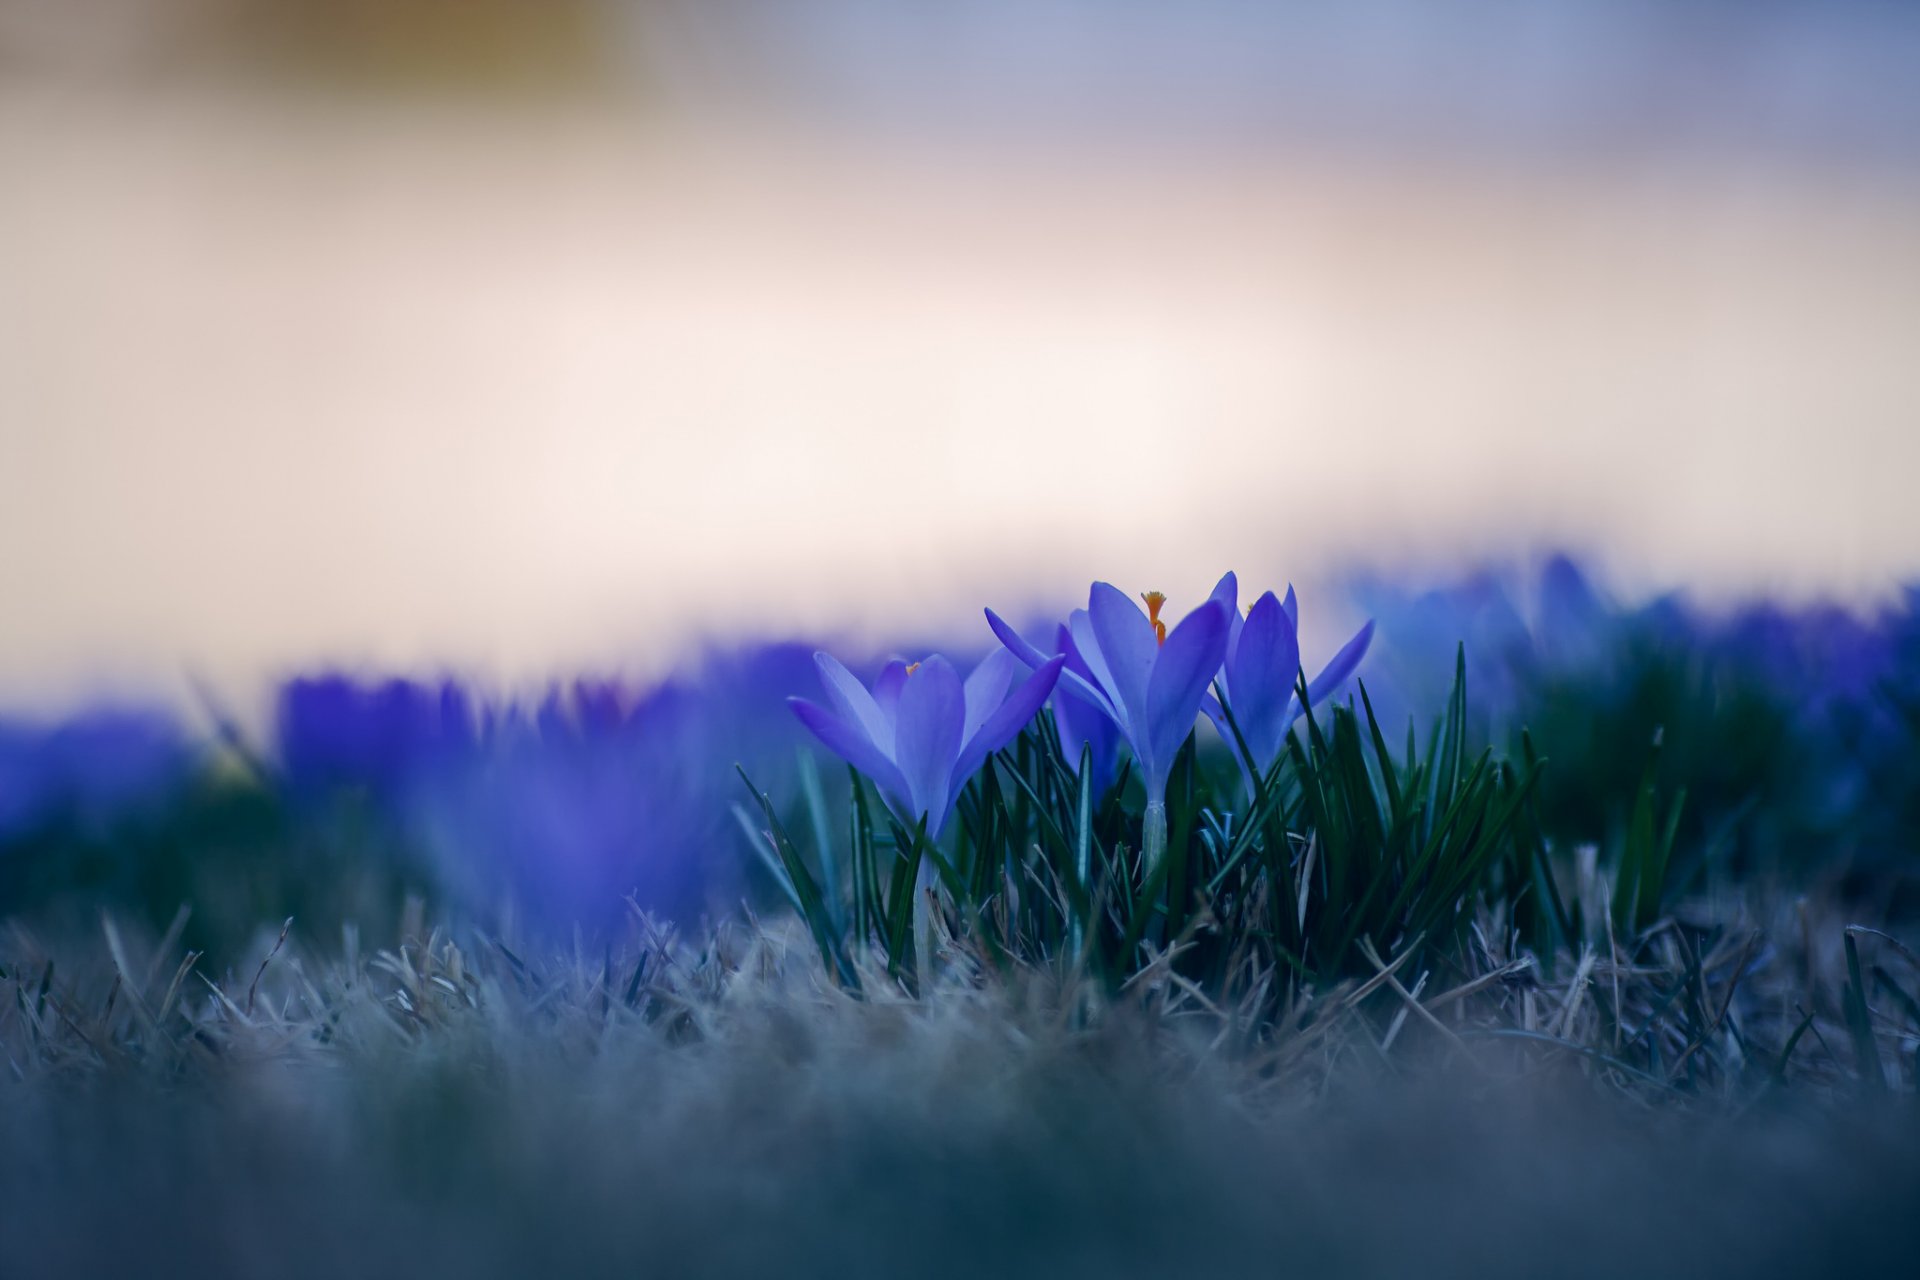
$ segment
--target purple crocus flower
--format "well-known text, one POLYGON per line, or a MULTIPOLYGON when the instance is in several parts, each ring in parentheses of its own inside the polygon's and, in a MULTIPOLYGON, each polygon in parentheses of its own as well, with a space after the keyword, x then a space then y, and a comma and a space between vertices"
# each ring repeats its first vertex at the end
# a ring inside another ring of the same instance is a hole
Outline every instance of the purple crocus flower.
MULTIPOLYGON (((1096 797, 1104 795, 1114 779, 1120 738, 1117 726, 1106 709, 1081 696, 1058 696, 1052 699, 1053 712, 1065 759, 1070 768, 1078 772, 1084 748, 1089 750, 1091 765, 1091 790, 1096 797)), ((1094 676, 1074 644, 1068 627, 1063 624, 1057 628, 1056 647, 1066 661, 1063 670, 1091 686, 1094 676)))
POLYGON ((341 673, 290 680, 279 691, 276 719, 278 753, 286 784, 294 794, 311 797, 342 788, 361 787, 379 799, 391 801, 406 794, 416 782, 439 768, 464 759, 472 750, 474 729, 472 700, 463 686, 449 680, 439 686, 402 679, 363 683, 341 673))
POLYGON ((839 662, 823 651, 815 656, 831 709, 797 697, 788 700, 798 718, 830 749, 873 781, 897 815, 911 825, 926 817, 928 836, 938 838, 964 785, 991 753, 1010 742, 1036 713, 1052 691, 1065 661, 1061 656, 1045 660, 1018 686, 1012 684, 1019 665, 1002 649, 985 658, 963 682, 953 665, 938 653, 911 665, 896 660, 886 665, 870 691, 839 662))
MULTIPOLYGON (((1225 659, 1219 674, 1219 689, 1251 757, 1251 768, 1263 777, 1277 759, 1288 732, 1302 710, 1295 686, 1300 669, 1296 596, 1290 585, 1283 602, 1270 591, 1259 597, 1243 619, 1237 608, 1237 578, 1230 572, 1222 577, 1211 597, 1225 606, 1231 619, 1225 659)), ((1316 705, 1350 677, 1368 650, 1375 625, 1370 619, 1308 684, 1308 705, 1316 705)), ((1226 741, 1233 742, 1233 733, 1220 702, 1209 694, 1202 705, 1226 741)))
POLYGON ((102 707, 47 726, 0 719, 0 844, 36 826, 65 819, 97 831, 146 804, 159 800, 190 773, 194 755, 173 719, 155 710, 102 707))
POLYGON ((731 763, 738 762, 782 804, 794 794, 793 754, 806 735, 780 703, 813 680, 812 647, 778 643, 716 650, 654 685, 591 678, 553 687, 528 702, 473 700, 464 749, 436 749, 429 768, 410 770, 394 805, 409 837, 431 856, 443 888, 476 914, 508 902, 528 922, 558 931, 576 923, 601 929, 618 927, 627 915, 627 897, 645 909, 684 919, 737 898, 736 864, 713 855, 730 840, 731 763))
MULTIPOLYGON (((1146 613, 1109 583, 1096 582, 1091 589, 1088 609, 1073 611, 1063 634, 1078 662, 1069 664, 1060 677, 1061 688, 1104 714, 1130 745, 1146 788, 1149 805, 1162 804, 1173 760, 1198 715, 1202 697, 1223 660, 1228 632, 1228 610, 1218 599, 1209 599, 1169 631, 1159 617, 1165 598, 1158 592, 1145 593, 1146 613)), ((995 634, 1015 657, 1032 668, 1060 659, 1046 657, 989 608, 985 614, 995 634)))
MULTIPOLYGON (((1097 581, 1091 588, 1088 609, 1074 611, 1067 622, 1068 635, 1088 674, 1064 670, 1059 681, 1067 692, 1088 702, 1112 722, 1131 747, 1146 790, 1142 848, 1149 867, 1163 854, 1166 835, 1165 793, 1175 756, 1193 728, 1206 690, 1223 662, 1228 635, 1228 606, 1211 597, 1169 631, 1159 616, 1165 597, 1157 592, 1144 593, 1145 613, 1113 585, 1097 581)), ((1032 668, 1063 658, 1047 658, 989 609, 985 612, 991 628, 1013 655, 1032 668)))

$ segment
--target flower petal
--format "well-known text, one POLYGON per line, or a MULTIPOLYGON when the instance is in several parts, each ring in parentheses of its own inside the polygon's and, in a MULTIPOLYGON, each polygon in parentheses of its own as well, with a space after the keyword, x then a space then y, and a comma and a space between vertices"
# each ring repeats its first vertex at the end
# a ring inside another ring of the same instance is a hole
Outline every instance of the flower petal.
POLYGON ((830 702, 842 719, 857 727, 885 754, 891 755, 893 747, 893 731, 890 718, 884 715, 874 697, 844 665, 825 652, 817 652, 814 657, 830 702))
POLYGON ((1071 694, 1071 701, 1110 723, 1116 719, 1112 703, 1106 694, 1100 689, 1092 672, 1074 641, 1067 625, 1063 623, 1057 627, 1056 642, 1059 651, 1066 659, 1056 690, 1071 694))
POLYGON ((1098 694, 1100 703, 1110 713, 1123 734, 1131 738, 1132 730, 1129 709, 1122 703, 1107 662, 1093 631, 1090 615, 1087 610, 1074 610, 1068 620, 1070 635, 1092 677, 1090 688, 1098 694))
POLYGON ((1033 717, 1052 692, 1064 664, 1064 656, 1057 656, 1031 674, 986 717, 983 724, 968 739, 954 764, 949 784, 949 795, 954 797, 990 754, 1009 743, 1033 717))
POLYGON ((801 698, 789 698, 788 702, 798 718, 824 745, 876 784, 892 803, 905 806, 910 800, 907 784, 895 764, 858 728, 817 704, 801 698))
POLYGON ((1232 570, 1223 575, 1208 598, 1223 602, 1230 612, 1237 612, 1237 576, 1232 570))
POLYGON ((908 675, 906 662, 899 660, 889 662, 876 679, 873 688, 873 696, 889 727, 889 733, 896 720, 899 697, 908 675))
POLYGON ((1176 752, 1193 727, 1203 696, 1223 660, 1228 626, 1223 603, 1211 599, 1186 616, 1161 645, 1150 675, 1147 692, 1146 744, 1136 738, 1134 744, 1147 776, 1149 802, 1163 799, 1165 781, 1176 752))
POLYGON ((1341 684, 1354 672, 1367 651, 1374 633, 1375 623, 1370 619, 1309 684, 1308 699, 1310 705, 1316 705, 1341 684))
POLYGON ((993 633, 1009 651, 1030 669, 1037 669, 1047 661, 1048 655, 1043 654, 990 608, 985 610, 985 616, 993 633))
MULTIPOLYGON (((1103 795, 1112 781, 1118 752, 1119 729, 1110 715, 1081 698, 1055 696, 1052 704, 1063 751, 1069 766, 1077 773, 1084 747, 1090 747, 1093 766, 1093 783, 1096 794, 1103 795)), ((1071 671, 1063 668, 1060 687, 1064 688, 1071 671)))
POLYGON ((966 679, 964 685, 965 717, 962 734, 962 742, 970 741, 986 720, 1005 700, 1007 691, 1020 664, 1013 654, 1003 647, 989 653, 966 679))
POLYGON ((1069 673, 1077 674, 1091 683, 1093 679, 1092 674, 1073 639, 1068 626, 1063 623, 1057 627, 1056 636, 1057 651, 1065 656, 1066 662, 1064 670, 1069 673))
MULTIPOLYGON (((1056 651, 1068 654, 1068 664, 1061 677, 1060 687, 1109 718, 1115 714, 1109 696, 1099 687, 1097 679, 1079 654, 1066 625, 1060 624, 1057 631, 1056 651)), ((1022 662, 1035 670, 1044 665, 1050 659, 1023 637, 989 608, 986 615, 993 633, 1022 662)))
MULTIPOLYGON (((1230 570, 1219 580, 1209 597, 1226 605, 1229 628, 1225 663, 1218 677, 1232 699, 1230 666, 1237 646, 1243 623, 1237 604, 1237 576, 1230 570)), ((1219 718, 1216 712, 1210 714, 1219 723, 1219 718)))
POLYGON ((1092 585, 1089 605, 1090 629, 1113 680, 1115 700, 1136 727, 1144 721, 1147 704, 1147 685, 1160 645, 1144 611, 1109 583, 1097 582, 1092 585))
POLYGON ((948 781, 961 747, 965 712, 964 689, 959 675, 947 659, 936 653, 923 661, 906 682, 899 701, 894 758, 909 790, 913 816, 928 814, 931 828, 936 828, 945 815, 948 799, 948 781))
MULTIPOLYGON (((1255 783, 1253 773, 1237 747, 1233 733, 1233 725, 1228 722, 1221 704, 1212 693, 1202 694, 1201 711, 1213 723, 1220 738, 1228 747, 1250 797, 1255 793, 1255 783)), ((1250 751, 1255 749, 1249 744, 1250 751)))
POLYGON ((1270 591, 1260 596, 1248 614, 1237 644, 1227 661, 1231 707, 1236 721, 1263 773, 1270 763, 1288 726, 1287 710, 1299 668, 1298 639, 1280 601, 1270 591))

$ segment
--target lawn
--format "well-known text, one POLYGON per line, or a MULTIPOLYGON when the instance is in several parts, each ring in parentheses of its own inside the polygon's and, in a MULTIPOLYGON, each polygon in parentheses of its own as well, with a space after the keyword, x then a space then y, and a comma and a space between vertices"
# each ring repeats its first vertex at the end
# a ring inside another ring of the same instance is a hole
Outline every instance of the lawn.
POLYGON ((1904 1265, 1920 1242, 1914 1133, 1920 1023, 1912 816, 1920 810, 1920 612, 1615 605, 1558 560, 1535 579, 1481 577, 1433 592, 1364 583, 1374 624, 1303 665, 1293 593, 1243 603, 1223 588, 1181 616, 1102 588, 1056 632, 992 620, 967 660, 838 662, 786 644, 717 654, 651 690, 585 681, 528 700, 489 698, 464 685, 321 675, 287 684, 265 734, 222 721, 201 741, 161 714, 119 710, 0 731, 0 998, 1 1272, 29 1277, 126 1269, 204 1274, 1192 1274, 1218 1266, 1300 1274, 1789 1274, 1904 1265))

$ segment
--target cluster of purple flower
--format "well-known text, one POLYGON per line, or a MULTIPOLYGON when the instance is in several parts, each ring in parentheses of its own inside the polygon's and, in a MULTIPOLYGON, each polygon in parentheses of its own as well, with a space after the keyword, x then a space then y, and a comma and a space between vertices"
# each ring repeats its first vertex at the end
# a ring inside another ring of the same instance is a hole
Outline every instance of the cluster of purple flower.
MULTIPOLYGON (((646 688, 576 682, 529 704, 494 701, 457 682, 362 681, 334 675, 290 681, 280 689, 260 800, 280 815, 244 834, 260 858, 287 861, 286 875, 311 874, 286 857, 316 831, 352 848, 365 818, 379 824, 368 857, 414 856, 407 869, 469 910, 487 911, 505 898, 550 924, 610 918, 627 895, 676 913, 722 904, 751 883, 731 816, 741 763, 782 807, 801 796, 802 727, 869 779, 900 820, 941 838, 971 777, 1038 715, 1048 715, 1070 769, 1086 761, 1095 794, 1108 795, 1125 764, 1148 841, 1181 746, 1205 717, 1251 783, 1274 766, 1301 711, 1298 601, 1267 591, 1242 612, 1232 574, 1177 622, 1156 592, 1134 600, 1103 582, 1063 622, 1023 634, 989 609, 991 651, 965 674, 946 656, 849 667, 797 644, 714 652, 692 672, 646 688), (798 721, 780 705, 821 683, 824 699, 792 701, 798 721)), ((1671 596, 1629 609, 1606 600, 1572 561, 1557 557, 1524 584, 1486 572, 1428 593, 1379 580, 1354 584, 1351 599, 1380 624, 1363 627, 1305 687, 1309 704, 1334 695, 1366 656, 1368 693, 1389 733, 1429 721, 1444 700, 1455 645, 1465 642, 1476 734, 1500 746, 1525 725, 1553 761, 1539 793, 1550 838, 1605 841, 1606 805, 1635 793, 1654 728, 1663 729, 1666 783, 1689 788, 1684 844, 1700 845, 1733 821, 1756 858, 1817 855, 1835 864, 1909 848, 1920 821, 1920 590, 1876 615, 1759 605, 1716 615, 1671 596)), ((23 906, 19 884, 56 884, 64 849, 86 844, 92 858, 140 858, 143 827, 171 822, 210 758, 171 717, 149 711, 95 711, 54 724, 0 719, 0 913, 23 906)), ((152 838, 171 857, 200 858, 208 837, 200 830, 152 838)), ((181 880, 153 893, 195 892, 181 880)), ((164 920, 178 901, 150 904, 164 920)))
MULTIPOLYGON (((1034 645, 990 608, 986 620, 1004 647, 991 653, 963 683, 950 662, 937 654, 915 664, 890 663, 869 690, 829 654, 816 655, 829 706, 792 698, 795 713, 824 744, 871 779, 894 812, 911 826, 925 819, 929 835, 938 838, 966 782, 993 752, 1007 745, 1052 696, 1055 720, 1067 758, 1076 767, 1084 754, 1100 789, 1111 783, 1123 743, 1145 788, 1148 853, 1152 853, 1156 823, 1164 834, 1165 792, 1173 761, 1204 710, 1226 738, 1246 744, 1245 770, 1262 776, 1270 769, 1301 707, 1296 690, 1299 661, 1297 602, 1290 588, 1283 602, 1269 590, 1242 617, 1235 574, 1227 573, 1204 602, 1170 629, 1160 616, 1166 598, 1156 591, 1142 594, 1145 611, 1108 582, 1093 583, 1087 609, 1076 610, 1056 629, 1051 652, 1034 645), (1015 686, 1019 666, 1029 673, 1015 686)), ((1325 698, 1354 672, 1373 637, 1369 622, 1307 687, 1310 702, 1325 698)))
POLYGON ((0 721, 0 844, 23 838, 55 824, 69 824, 95 834, 112 826, 119 818, 162 800, 190 771, 191 755, 177 725, 165 714, 151 710, 101 708, 57 722, 0 721))
POLYGON ((1452 650, 1464 641, 1471 703, 1484 740, 1505 744, 1526 727, 1554 761, 1541 784, 1546 818, 1566 838, 1597 839, 1603 799, 1632 794, 1656 731, 1662 740, 1664 784, 1688 787, 1687 840, 1697 844, 1720 834, 1761 861, 1820 859, 1836 867, 1906 855, 1920 811, 1920 587, 1871 614, 1825 605, 1791 608, 1767 601, 1716 611, 1672 593, 1633 607, 1610 601, 1571 558, 1553 555, 1532 578, 1483 570, 1441 587, 1414 591, 1397 579, 1361 578, 1348 584, 1353 600, 1379 620, 1385 640, 1369 660, 1368 691, 1384 722, 1402 724, 1432 713, 1452 676, 1452 650))
POLYGON ((491 702, 452 682, 435 685, 398 681, 362 685, 339 676, 293 681, 282 688, 276 725, 277 757, 289 797, 324 802, 345 790, 361 793, 423 859, 441 889, 476 911, 510 903, 518 911, 554 923, 616 919, 628 894, 646 907, 687 913, 738 887, 740 868, 727 824, 736 761, 755 765, 764 775, 789 780, 800 737, 777 713, 781 696, 801 686, 809 666, 803 647, 773 645, 709 655, 697 673, 634 691, 613 682, 576 682, 529 705, 491 702))

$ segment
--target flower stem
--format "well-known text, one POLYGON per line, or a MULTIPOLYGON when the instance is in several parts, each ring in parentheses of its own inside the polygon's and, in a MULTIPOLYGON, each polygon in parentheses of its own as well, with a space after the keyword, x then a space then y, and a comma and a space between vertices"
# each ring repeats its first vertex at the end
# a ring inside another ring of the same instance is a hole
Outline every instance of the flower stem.
POLYGON ((928 895, 933 883, 931 860, 926 855, 916 850, 919 855, 915 874, 912 917, 914 937, 917 988, 918 994, 924 999, 930 990, 933 970, 932 930, 928 895))
POLYGON ((1153 800, 1148 803, 1144 812, 1142 848, 1144 874, 1151 876, 1164 856, 1167 840, 1167 811, 1164 801, 1153 800))

